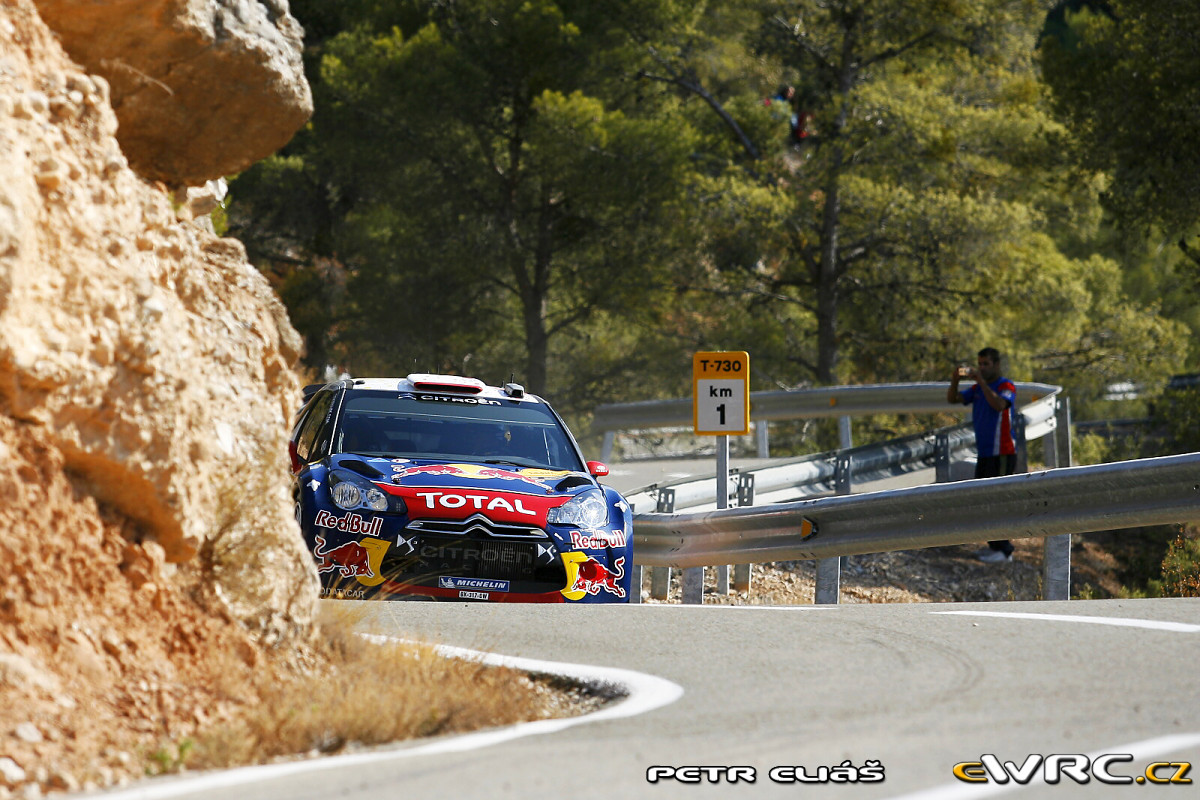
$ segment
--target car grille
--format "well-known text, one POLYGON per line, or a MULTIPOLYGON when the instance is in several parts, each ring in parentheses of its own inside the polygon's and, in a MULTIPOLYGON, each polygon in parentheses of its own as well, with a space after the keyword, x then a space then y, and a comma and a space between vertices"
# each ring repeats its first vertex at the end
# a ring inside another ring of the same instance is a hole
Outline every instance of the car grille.
POLYGON ((492 537, 511 538, 549 538, 542 528, 526 526, 500 524, 478 514, 464 520, 413 520, 406 526, 410 531, 415 532, 452 535, 481 534, 492 537))
POLYGON ((533 580, 548 568, 557 566, 557 572, 562 568, 546 558, 547 545, 533 542, 501 541, 422 535, 415 538, 413 545, 418 563, 417 572, 433 575, 452 575, 465 577, 516 580, 533 580))

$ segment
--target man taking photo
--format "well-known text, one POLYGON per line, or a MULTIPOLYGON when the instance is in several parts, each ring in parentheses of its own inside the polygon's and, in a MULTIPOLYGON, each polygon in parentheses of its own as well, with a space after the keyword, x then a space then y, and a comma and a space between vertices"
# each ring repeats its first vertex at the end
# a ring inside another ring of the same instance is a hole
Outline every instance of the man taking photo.
MULTIPOLYGON (((1001 354, 996 348, 986 347, 978 352, 976 368, 955 367, 947 397, 949 403, 971 405, 977 455, 975 478, 986 478, 1013 474, 1016 466, 1016 453, 1012 417, 1015 408, 1016 394, 1015 385, 1000 373, 1001 354), (975 381, 972 385, 960 390, 960 382, 964 379, 975 381)), ((1013 545, 1008 539, 988 542, 989 546, 976 554, 978 558, 986 563, 1004 563, 1012 561, 1013 545)))

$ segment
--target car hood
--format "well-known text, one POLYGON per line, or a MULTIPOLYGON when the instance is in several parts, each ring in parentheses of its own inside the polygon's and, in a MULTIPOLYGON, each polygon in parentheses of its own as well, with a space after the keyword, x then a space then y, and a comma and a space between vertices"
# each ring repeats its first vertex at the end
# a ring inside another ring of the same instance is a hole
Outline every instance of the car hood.
POLYGON ((487 490, 531 495, 569 497, 587 489, 599 487, 594 478, 584 472, 457 461, 450 462, 421 459, 380 458, 347 454, 330 456, 330 466, 348 469, 389 487, 487 490))

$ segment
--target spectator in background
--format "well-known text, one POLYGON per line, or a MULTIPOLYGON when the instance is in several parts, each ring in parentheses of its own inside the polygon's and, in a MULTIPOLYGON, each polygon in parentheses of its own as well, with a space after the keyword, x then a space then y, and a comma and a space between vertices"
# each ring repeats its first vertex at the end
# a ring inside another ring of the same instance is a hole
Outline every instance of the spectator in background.
POLYGON ((764 105, 769 109, 771 116, 781 122, 786 122, 789 127, 790 136, 795 140, 798 122, 798 116, 794 108, 795 96, 795 90, 793 86, 785 84, 781 84, 773 96, 764 100, 764 105))
MULTIPOLYGON (((1016 397, 1015 385, 1000 373, 1001 354, 996 348, 986 347, 978 352, 976 368, 961 366, 955 368, 947 395, 948 403, 971 405, 977 453, 976 479, 1014 474, 1016 465, 1016 452, 1013 431, 1013 419, 1016 397), (960 391, 959 384, 963 378, 974 380, 974 384, 960 391)), ((1011 561, 1014 547, 1008 539, 988 542, 988 547, 978 552, 977 557, 986 563, 1005 563, 1011 561)))
POLYGON ((809 138, 811 134, 810 125, 812 118, 811 112, 804 110, 799 110, 793 115, 792 134, 793 145, 799 145, 804 144, 809 138))
POLYGON ((792 105, 795 95, 795 90, 793 86, 785 84, 781 84, 774 95, 766 100, 764 104, 773 109, 786 109, 789 115, 792 109, 792 105))

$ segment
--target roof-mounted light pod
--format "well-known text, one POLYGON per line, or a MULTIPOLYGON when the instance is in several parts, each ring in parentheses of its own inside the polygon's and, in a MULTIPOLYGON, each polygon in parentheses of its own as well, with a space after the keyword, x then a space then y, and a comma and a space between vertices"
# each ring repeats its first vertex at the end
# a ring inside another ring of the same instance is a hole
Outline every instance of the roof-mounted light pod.
POLYGON ((406 376, 415 388, 424 390, 476 394, 486 389, 486 384, 477 379, 450 375, 428 374, 419 374, 415 373, 406 376))

